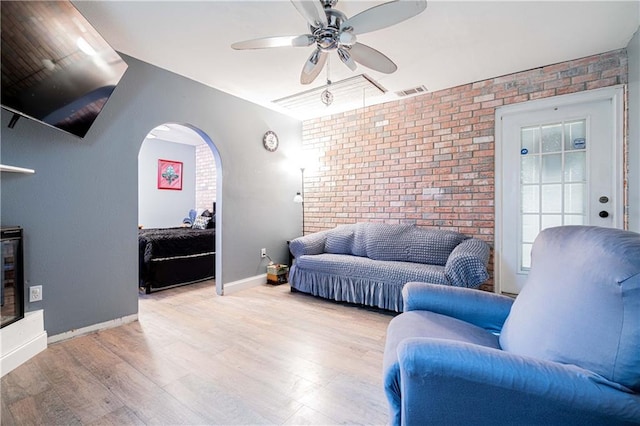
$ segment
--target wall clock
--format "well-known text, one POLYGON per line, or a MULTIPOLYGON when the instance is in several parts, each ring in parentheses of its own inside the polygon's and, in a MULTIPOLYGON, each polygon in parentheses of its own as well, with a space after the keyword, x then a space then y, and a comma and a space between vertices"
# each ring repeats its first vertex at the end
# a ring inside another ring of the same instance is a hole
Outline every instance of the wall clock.
POLYGON ((272 152, 276 151, 279 145, 279 143, 278 136, 272 131, 268 131, 264 134, 263 139, 263 145, 265 149, 271 152, 272 152))

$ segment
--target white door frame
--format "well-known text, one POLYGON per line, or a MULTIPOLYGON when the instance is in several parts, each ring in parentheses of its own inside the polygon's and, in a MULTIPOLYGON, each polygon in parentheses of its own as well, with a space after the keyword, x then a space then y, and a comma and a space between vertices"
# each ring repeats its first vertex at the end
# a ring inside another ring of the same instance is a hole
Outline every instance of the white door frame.
MULTIPOLYGON (((500 272, 500 263, 502 251, 503 227, 503 173, 502 169, 503 151, 503 118, 510 115, 590 102, 608 100, 612 101, 612 117, 615 148, 614 163, 612 167, 612 174, 616 183, 615 188, 614 200, 616 211, 624 214, 623 204, 624 178, 623 145, 624 135, 624 111, 623 107, 624 93, 624 84, 609 87, 525 102, 496 108, 495 115, 495 171, 494 175, 495 197, 494 261, 494 289, 495 293, 501 293, 500 272)), ((616 223, 619 227, 623 226, 624 220, 620 220, 616 223)))

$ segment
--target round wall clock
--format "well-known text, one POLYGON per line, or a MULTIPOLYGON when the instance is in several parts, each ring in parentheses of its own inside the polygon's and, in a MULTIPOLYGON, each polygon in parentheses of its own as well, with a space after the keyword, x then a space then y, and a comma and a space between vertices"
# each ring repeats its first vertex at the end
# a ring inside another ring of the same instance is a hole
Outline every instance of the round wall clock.
POLYGON ((265 149, 271 152, 276 151, 279 145, 279 143, 278 136, 272 131, 268 131, 264 134, 263 139, 263 145, 265 149))

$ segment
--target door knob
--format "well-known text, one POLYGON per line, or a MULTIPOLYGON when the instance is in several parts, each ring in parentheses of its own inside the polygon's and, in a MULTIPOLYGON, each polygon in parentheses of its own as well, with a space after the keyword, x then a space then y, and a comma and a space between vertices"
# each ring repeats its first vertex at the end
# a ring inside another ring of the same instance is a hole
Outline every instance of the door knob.
POLYGON ((610 215, 609 214, 607 211, 600 211, 599 214, 600 217, 602 218, 606 218, 610 215))
POLYGON ((610 199, 606 196, 602 196, 599 198, 599 202, 603 204, 607 203, 609 200, 610 199))

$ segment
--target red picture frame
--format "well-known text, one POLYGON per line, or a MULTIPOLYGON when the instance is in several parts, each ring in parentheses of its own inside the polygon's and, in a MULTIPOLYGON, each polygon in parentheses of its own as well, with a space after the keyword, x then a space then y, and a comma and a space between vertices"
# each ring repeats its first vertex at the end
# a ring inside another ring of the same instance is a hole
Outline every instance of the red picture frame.
POLYGON ((159 159, 158 162, 158 168, 157 181, 158 189, 171 190, 182 190, 182 185, 183 163, 178 161, 159 159))

